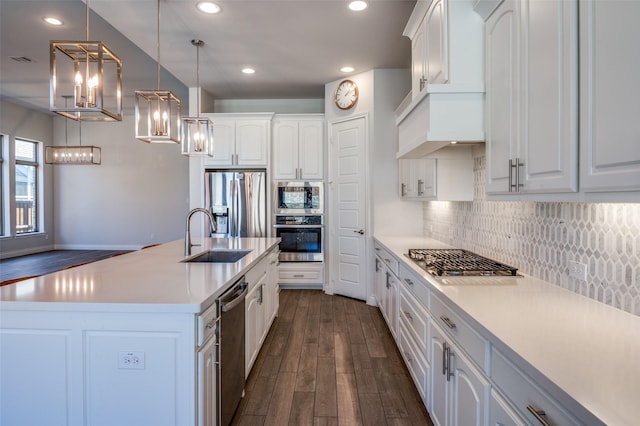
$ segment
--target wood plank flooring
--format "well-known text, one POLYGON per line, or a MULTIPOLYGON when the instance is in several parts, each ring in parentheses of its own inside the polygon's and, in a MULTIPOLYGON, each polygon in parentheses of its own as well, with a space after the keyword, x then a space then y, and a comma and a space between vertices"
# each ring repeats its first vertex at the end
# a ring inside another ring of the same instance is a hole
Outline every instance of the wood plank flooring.
POLYGON ((432 425, 430 418, 411 379, 385 323, 377 308, 355 300, 339 296, 329 296, 318 290, 281 290, 279 313, 267 337, 246 384, 245 394, 234 420, 234 425, 311 425, 315 426, 330 425, 432 425))
POLYGON ((0 282, 11 279, 28 276, 38 276, 58 271, 70 266, 101 260, 119 254, 127 253, 127 251, 105 250, 53 250, 50 251, 0 260, 0 282))

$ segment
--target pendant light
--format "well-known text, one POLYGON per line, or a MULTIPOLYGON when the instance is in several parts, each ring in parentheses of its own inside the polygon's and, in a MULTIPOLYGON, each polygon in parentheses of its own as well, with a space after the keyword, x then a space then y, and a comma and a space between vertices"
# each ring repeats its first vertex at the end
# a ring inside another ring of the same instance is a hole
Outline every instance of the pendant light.
POLYGON ((71 119, 86 121, 122 121, 122 62, 102 41, 89 41, 89 0, 86 0, 86 41, 50 41, 50 110, 71 119), (58 103, 67 93, 73 93, 73 106, 60 107, 58 103))
POLYGON ((135 91, 135 138, 148 143, 180 143, 181 101, 175 94, 170 91, 160 89, 160 74, 161 70, 160 59, 160 0, 157 3, 157 86, 156 90, 143 90, 135 91))
POLYGON ((196 117, 186 117, 182 119, 182 154, 189 156, 211 156, 213 152, 213 123, 207 118, 200 118, 200 94, 199 71, 199 49, 204 45, 204 41, 196 39, 190 41, 196 48, 196 61, 197 65, 196 80, 197 91, 196 113, 196 117))
MULTIPOLYGON (((70 165, 97 165, 101 164, 101 148, 96 146, 82 146, 82 132, 81 128, 82 122, 79 122, 79 146, 68 146, 68 120, 65 120, 65 146, 47 146, 45 149, 45 164, 70 165)), ((65 102, 65 108, 69 98, 73 98, 73 96, 68 95, 64 96, 65 102)))

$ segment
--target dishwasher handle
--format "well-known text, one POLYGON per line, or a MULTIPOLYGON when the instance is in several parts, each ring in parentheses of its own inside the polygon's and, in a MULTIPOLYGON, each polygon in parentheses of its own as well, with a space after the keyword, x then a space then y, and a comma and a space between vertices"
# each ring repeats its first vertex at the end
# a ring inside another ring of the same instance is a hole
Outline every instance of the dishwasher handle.
POLYGON ((232 291, 230 293, 227 297, 231 297, 227 300, 220 298, 220 308, 221 312, 228 312, 241 303, 245 299, 248 289, 246 283, 243 281, 232 291))

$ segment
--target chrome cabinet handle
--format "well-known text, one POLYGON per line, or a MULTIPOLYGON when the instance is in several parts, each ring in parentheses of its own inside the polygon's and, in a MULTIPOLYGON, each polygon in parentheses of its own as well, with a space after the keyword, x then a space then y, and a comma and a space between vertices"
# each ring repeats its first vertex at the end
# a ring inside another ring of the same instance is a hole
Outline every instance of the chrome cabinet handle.
POLYGON ((456 324, 453 322, 447 317, 443 315, 444 316, 440 316, 440 318, 450 329, 454 329, 456 328, 456 324))
POLYGON ((386 277, 386 288, 389 289, 390 287, 389 281, 390 275, 388 271, 386 273, 385 271, 386 277))
POLYGON ((406 311, 404 312, 406 317, 411 321, 413 321, 413 318, 410 312, 406 311))
POLYGON ((422 76, 419 81, 419 90, 422 91, 426 85, 427 83, 427 79, 423 76, 422 76))
POLYGON ((513 192, 513 183, 512 185, 513 177, 513 170, 514 166, 513 161, 514 160, 510 159, 508 161, 508 192, 513 192))
POLYGON ((547 422, 545 418, 546 414, 544 410, 538 410, 534 407, 531 405, 527 405, 527 410, 544 426, 551 426, 549 422, 547 422))
POLYGON ((380 262, 376 257, 375 262, 375 272, 379 272, 380 268, 380 262))
POLYGON ((212 329, 214 327, 216 322, 218 321, 216 320, 214 320, 210 322, 206 325, 207 330, 208 329, 212 329))
POLYGON ((412 280, 408 278, 404 278, 404 280, 408 285, 413 286, 414 284, 412 280))
POLYGON ((406 185, 405 183, 401 183, 401 195, 403 198, 406 194, 406 185))
POLYGON ((263 292, 264 284, 261 284, 259 290, 259 294, 258 303, 261 304, 263 303, 263 292))
POLYGON ((442 364, 442 374, 445 375, 447 374, 447 370, 448 350, 448 344, 445 342, 443 342, 443 348, 442 346, 443 351, 442 364))
POLYGON ((361 235, 364 235, 365 231, 362 229, 358 230, 354 230, 353 232, 361 235))
POLYGON ((451 350, 451 346, 447 344, 447 381, 450 381, 451 377, 455 375, 452 371, 451 361, 451 357, 452 357, 456 354, 451 350))
POLYGON ((520 167, 525 165, 521 163, 519 158, 516 158, 515 161, 513 159, 509 159, 509 172, 508 176, 509 182, 509 192, 520 192, 520 188, 524 185, 520 183, 520 167), (514 168, 515 170, 515 180, 514 177, 514 168))
POLYGON ((412 359, 410 355, 411 354, 406 351, 404 352, 406 357, 407 357, 407 362, 412 363, 413 360, 412 359))
POLYGON ((293 277, 296 278, 303 278, 304 276, 304 274, 294 274, 293 277))
POLYGON ((424 184, 423 180, 419 179, 417 185, 417 191, 419 196, 425 195, 424 194, 424 184))

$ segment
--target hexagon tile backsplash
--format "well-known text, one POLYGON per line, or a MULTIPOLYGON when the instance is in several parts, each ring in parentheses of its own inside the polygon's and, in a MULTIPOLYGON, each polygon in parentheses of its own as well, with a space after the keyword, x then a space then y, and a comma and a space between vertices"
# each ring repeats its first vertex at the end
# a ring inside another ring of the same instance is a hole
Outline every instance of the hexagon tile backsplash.
POLYGON ((473 202, 423 202, 424 221, 423 228, 425 235, 511 265, 525 273, 636 315, 640 315, 640 204, 545 202, 501 201, 487 201, 485 194, 485 156, 474 158, 475 195, 473 202), (576 279, 569 275, 569 261, 587 264, 587 280, 576 279))

